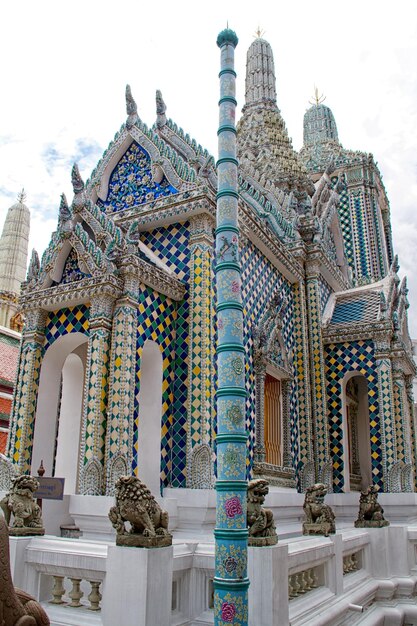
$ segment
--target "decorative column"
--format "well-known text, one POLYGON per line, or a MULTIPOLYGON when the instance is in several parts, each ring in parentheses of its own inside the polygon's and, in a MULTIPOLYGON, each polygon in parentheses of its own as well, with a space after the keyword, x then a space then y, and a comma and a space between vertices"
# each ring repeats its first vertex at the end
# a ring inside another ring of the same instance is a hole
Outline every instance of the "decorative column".
POLYGON ((113 495, 115 482, 120 476, 131 474, 132 468, 133 428, 136 360, 138 295, 139 291, 139 272, 133 255, 128 255, 121 261, 120 268, 124 282, 124 292, 121 298, 116 303, 113 316, 110 359, 109 392, 107 415, 107 426, 105 456, 106 488, 106 495, 113 495))
POLYGON ((79 493, 86 495, 102 495, 104 490, 104 474, 103 470, 107 416, 107 404, 110 344, 114 298, 106 294, 94 296, 91 300, 90 313, 90 331, 88 347, 84 395, 79 466, 79 493))
POLYGON ((288 378, 281 381, 282 387, 282 415, 284 416, 283 425, 283 435, 282 439, 283 451, 282 463, 283 467, 292 468, 291 440, 290 405, 291 382, 288 378))
POLYGON ((412 478, 414 486, 414 490, 417 490, 417 475, 415 470, 417 463, 417 440, 416 417, 416 412, 414 406, 413 381, 413 376, 405 376, 406 386, 406 391, 410 417, 411 441, 410 440, 411 452, 412 478))
POLYGON ((212 437, 212 417, 211 413, 213 380, 212 374, 214 334, 212 315, 212 269, 214 221, 210 215, 201 214, 190 218, 190 237, 189 241, 191 262, 190 275, 190 314, 188 379, 189 389, 187 443, 187 470, 188 484, 193 488, 212 488, 213 484, 211 435, 212 437))
POLYGON ((376 477, 383 480, 384 490, 388 491, 388 472, 391 467, 396 461, 396 440, 393 395, 392 366, 390 355, 390 342, 388 338, 386 341, 382 340, 375 341, 375 354, 378 377, 379 408, 381 435, 383 449, 382 453, 383 473, 383 477, 376 477))
POLYGON ((255 388, 256 397, 255 408, 255 416, 256 444, 254 450, 254 463, 265 463, 266 459, 265 436, 265 390, 266 364, 262 358, 257 358, 256 353, 254 356, 255 388))
POLYGON ((298 425, 299 431, 299 466, 298 480, 300 489, 304 490, 315 482, 313 438, 313 431, 311 402, 310 366, 308 320, 306 302, 306 290, 304 280, 293 286, 294 304, 294 315, 298 322, 295 326, 295 337, 294 358, 297 369, 297 388, 299 415, 299 421, 298 425))
POLYGON ((308 309, 309 341, 311 364, 311 384, 313 416, 314 416, 313 429, 314 452, 317 480, 326 484, 329 489, 333 489, 332 468, 332 462, 329 447, 329 437, 327 411, 327 401, 324 370, 324 358, 321 325, 319 273, 318 260, 314 257, 307 259, 306 266, 307 281, 306 285, 308 309))
POLYGON ((45 331, 46 311, 38 309, 24 311, 26 321, 22 336, 18 369, 18 378, 16 383, 10 420, 11 428, 9 435, 6 454, 17 467, 20 473, 30 473, 34 430, 43 346, 45 338, 45 331))
POLYGON ((246 513, 246 455, 247 437, 245 427, 245 366, 243 340, 243 309, 241 295, 241 274, 239 258, 239 241, 235 109, 236 105, 235 92, 234 49, 238 42, 236 34, 227 28, 218 35, 217 44, 221 50, 220 90, 218 143, 219 147, 216 246, 217 319, 218 327, 217 363, 218 371, 217 408, 218 429, 217 436, 217 468, 218 478, 216 484, 217 497, 215 539, 214 626, 227 626, 231 624, 248 625, 247 539, 248 535, 246 513))

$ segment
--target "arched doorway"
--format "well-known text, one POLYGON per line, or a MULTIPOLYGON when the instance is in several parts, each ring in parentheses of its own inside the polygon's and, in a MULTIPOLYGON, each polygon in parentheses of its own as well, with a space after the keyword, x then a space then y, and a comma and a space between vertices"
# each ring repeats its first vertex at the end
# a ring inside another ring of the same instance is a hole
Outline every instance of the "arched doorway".
POLYGON ((138 430, 138 453, 137 464, 139 477, 155 495, 160 493, 161 449, 162 388, 163 371, 162 362, 162 355, 158 344, 148 339, 144 345, 141 356, 138 430))
POLYGON ((372 485, 372 478, 371 447, 370 437, 368 383, 365 377, 354 372, 350 372, 345 378, 343 384, 343 449, 344 471, 344 491, 358 491, 372 485))
POLYGON ((65 493, 72 494, 76 492, 83 391, 88 338, 83 333, 70 333, 59 338, 46 350, 41 367, 33 444, 32 465, 31 473, 35 475, 42 459, 47 476, 65 477, 65 493))

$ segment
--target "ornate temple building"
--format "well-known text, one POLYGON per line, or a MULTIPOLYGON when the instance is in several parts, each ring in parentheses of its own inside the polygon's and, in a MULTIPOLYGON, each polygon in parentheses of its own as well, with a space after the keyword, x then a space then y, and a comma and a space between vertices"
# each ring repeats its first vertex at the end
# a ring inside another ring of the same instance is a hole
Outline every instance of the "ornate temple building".
MULTIPOLYGON (((244 367, 246 386, 246 415, 230 406, 230 420, 238 425, 245 421, 248 433, 247 477, 266 477, 272 485, 303 490, 320 480, 333 492, 357 491, 372 484, 382 491, 403 492, 415 489, 416 435, 413 414, 412 382, 415 371, 407 322, 407 284, 398 277, 399 264, 393 250, 389 204, 379 171, 372 155, 342 147, 332 111, 317 99, 304 116, 304 144, 299 154, 294 150, 278 106, 273 56, 270 45, 260 37, 251 44, 247 56, 245 101, 238 127, 240 248, 225 236, 214 250, 217 177, 215 159, 168 117, 161 93, 156 93, 156 121, 151 128, 140 119, 129 86, 126 90, 127 118, 86 183, 76 164, 72 172, 73 198, 61 198, 57 227, 41 260, 34 252, 20 300, 25 319, 7 456, 21 472, 35 472, 42 458, 48 475, 65 476, 67 493, 111 495, 118 476, 137 472, 154 493, 165 487, 211 489, 216 475, 216 341, 226 330, 221 310, 216 311, 214 257, 232 263, 241 258, 244 326, 244 359, 234 359, 229 366, 239 374, 244 367)), ((240 289, 239 283, 219 280, 218 286, 232 303, 240 289)))
POLYGON ((25 196, 23 190, 19 195, 17 202, 8 210, 0 239, 0 453, 5 453, 8 432, 14 385, 16 377, 19 354, 20 335, 23 325, 23 318, 18 303, 21 284, 24 280, 26 275, 30 221, 30 213, 28 207, 24 204, 25 196))

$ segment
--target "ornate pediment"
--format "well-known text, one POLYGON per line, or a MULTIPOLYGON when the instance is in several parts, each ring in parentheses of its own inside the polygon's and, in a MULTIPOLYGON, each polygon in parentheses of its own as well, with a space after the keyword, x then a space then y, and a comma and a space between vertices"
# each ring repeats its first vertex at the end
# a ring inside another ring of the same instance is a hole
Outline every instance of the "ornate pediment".
POLYGON ((280 291, 273 296, 258 324, 253 331, 253 352, 255 369, 264 371, 268 365, 280 370, 288 377, 292 377, 291 366, 291 355, 289 355, 284 342, 282 334, 282 314, 287 304, 287 296, 284 291, 280 291))

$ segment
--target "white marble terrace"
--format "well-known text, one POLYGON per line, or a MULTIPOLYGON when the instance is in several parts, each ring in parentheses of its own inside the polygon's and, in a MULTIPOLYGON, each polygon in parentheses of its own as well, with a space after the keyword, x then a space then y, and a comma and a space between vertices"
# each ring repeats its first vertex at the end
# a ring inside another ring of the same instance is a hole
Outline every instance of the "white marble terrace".
MULTIPOLYGON (((44 501, 44 514, 48 535, 40 538, 10 538, 12 572, 15 585, 28 591, 42 603, 55 626, 113 625, 128 626, 197 626, 213 624, 212 595, 212 580, 214 573, 214 543, 212 535, 215 517, 215 491, 165 489, 161 504, 169 510, 174 542, 173 548, 143 549, 116 547, 107 513, 113 502, 112 497, 66 496, 63 502, 44 501), (59 526, 62 521, 76 524, 83 532, 82 538, 61 538, 59 526)), ((334 626, 356 624, 371 626, 405 626, 417 623, 417 494, 381 494, 379 499, 392 525, 381 529, 355 529, 353 523, 357 513, 358 493, 328 495, 325 501, 334 507, 337 521, 337 534, 329 537, 302 537, 301 532, 303 494, 271 488, 266 505, 274 510, 279 536, 279 544, 271 548, 249 548, 248 570, 251 583, 249 594, 249 626, 334 626)))

